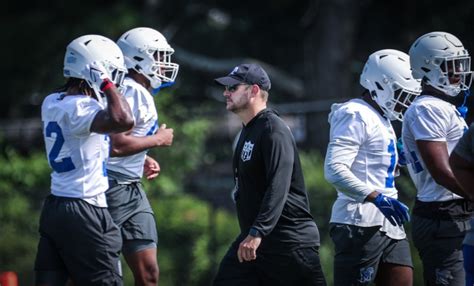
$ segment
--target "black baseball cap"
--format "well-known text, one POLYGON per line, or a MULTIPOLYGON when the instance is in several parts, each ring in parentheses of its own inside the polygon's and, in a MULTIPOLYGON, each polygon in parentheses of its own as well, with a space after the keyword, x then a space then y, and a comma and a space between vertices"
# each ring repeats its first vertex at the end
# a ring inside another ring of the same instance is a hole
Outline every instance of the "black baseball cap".
POLYGON ((226 86, 230 86, 242 83, 251 85, 256 84, 262 89, 266 91, 270 90, 271 84, 270 80, 267 74, 261 66, 257 64, 242 64, 235 67, 227 76, 218 78, 215 79, 215 82, 221 85, 226 86))

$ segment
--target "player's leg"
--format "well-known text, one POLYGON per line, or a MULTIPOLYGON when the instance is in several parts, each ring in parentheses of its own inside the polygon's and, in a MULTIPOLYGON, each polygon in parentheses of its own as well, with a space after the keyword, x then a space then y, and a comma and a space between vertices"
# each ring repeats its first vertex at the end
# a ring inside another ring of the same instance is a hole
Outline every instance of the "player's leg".
POLYGON ((69 199, 63 198, 62 208, 63 210, 57 220, 62 220, 61 227, 56 235, 61 236, 60 255, 65 264, 71 279, 74 285, 123 285, 120 262, 120 250, 122 246, 122 241, 119 228, 115 225, 111 217, 106 208, 95 207, 80 199, 69 199))
POLYGON ((134 276, 135 281, 135 285, 157 285, 159 278, 159 268, 157 260, 157 248, 158 238, 155 219, 153 214, 148 212, 142 212, 136 214, 125 222, 122 225, 123 246, 122 251, 125 258, 134 276))
POLYGON ((123 175, 117 173, 109 172, 109 188, 106 193, 109 212, 117 225, 121 228, 123 243, 122 252, 134 276, 135 285, 157 285, 159 278, 159 269, 156 255, 156 251, 158 240, 155 218, 150 204, 140 182, 119 183, 119 181, 131 181, 123 175))
POLYGON ((411 259, 411 255, 409 243, 407 239, 395 240, 385 236, 386 239, 390 242, 384 250, 377 274, 376 281, 376 285, 391 286, 409 286, 413 285, 413 264, 411 259))
POLYGON ((377 274, 376 281, 376 285, 387 286, 413 286, 413 269, 407 266, 399 265, 388 263, 383 263, 379 266, 379 270, 377 274))
POLYGON ((335 246, 334 269, 334 286, 359 285, 370 285, 375 279, 378 270, 378 266, 384 249, 387 245, 388 241, 381 238, 381 234, 378 226, 374 227, 360 227, 352 225, 340 224, 331 223, 330 228, 330 234, 335 246))
POLYGON ((40 219, 40 235, 35 262, 35 286, 65 286, 68 278, 68 274, 65 266, 60 256, 57 248, 55 245, 54 239, 49 236, 50 230, 54 230, 56 228, 54 216, 56 216, 55 209, 51 207, 54 199, 53 197, 47 197, 44 203, 40 219))
POLYGON ((414 215, 412 219, 413 241, 418 251, 423 264, 423 274, 426 285, 455 285, 464 286, 465 275, 463 265, 463 259, 461 247, 464 236, 464 230, 459 227, 463 224, 452 221, 424 218, 414 215))
POLYGON ((146 285, 157 285, 159 277, 159 267, 157 261, 157 256, 156 245, 153 241, 139 240, 132 241, 126 242, 126 248, 124 248, 124 256, 134 276, 135 285, 145 286, 146 285))

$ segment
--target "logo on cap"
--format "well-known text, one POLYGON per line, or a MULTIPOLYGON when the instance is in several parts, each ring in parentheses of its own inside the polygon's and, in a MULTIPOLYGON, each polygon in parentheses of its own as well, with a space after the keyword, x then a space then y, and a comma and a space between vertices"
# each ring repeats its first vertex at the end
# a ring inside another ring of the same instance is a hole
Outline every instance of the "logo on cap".
POLYGON ((237 66, 231 71, 230 75, 232 75, 238 72, 238 66, 237 66))

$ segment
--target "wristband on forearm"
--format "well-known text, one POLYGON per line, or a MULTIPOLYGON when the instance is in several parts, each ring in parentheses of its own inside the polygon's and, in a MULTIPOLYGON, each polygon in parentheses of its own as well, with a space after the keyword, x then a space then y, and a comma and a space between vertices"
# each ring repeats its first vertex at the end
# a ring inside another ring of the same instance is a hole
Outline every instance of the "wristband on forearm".
POLYGON ((108 79, 104 79, 100 86, 100 90, 103 92, 104 92, 109 89, 113 87, 114 85, 114 83, 108 79))

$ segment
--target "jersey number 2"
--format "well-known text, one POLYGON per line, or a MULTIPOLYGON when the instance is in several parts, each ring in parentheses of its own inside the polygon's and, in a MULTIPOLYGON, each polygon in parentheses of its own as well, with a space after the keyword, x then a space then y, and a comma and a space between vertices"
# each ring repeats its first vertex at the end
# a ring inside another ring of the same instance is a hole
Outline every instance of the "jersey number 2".
POLYGON ((62 160, 56 161, 56 160, 64 143, 64 137, 62 133, 61 127, 56 122, 52 121, 47 124, 46 129, 46 137, 51 137, 54 132, 56 135, 56 139, 48 155, 48 159, 51 166, 53 170, 59 173, 67 172, 76 168, 73 163, 71 157, 67 157, 60 159, 62 160))

